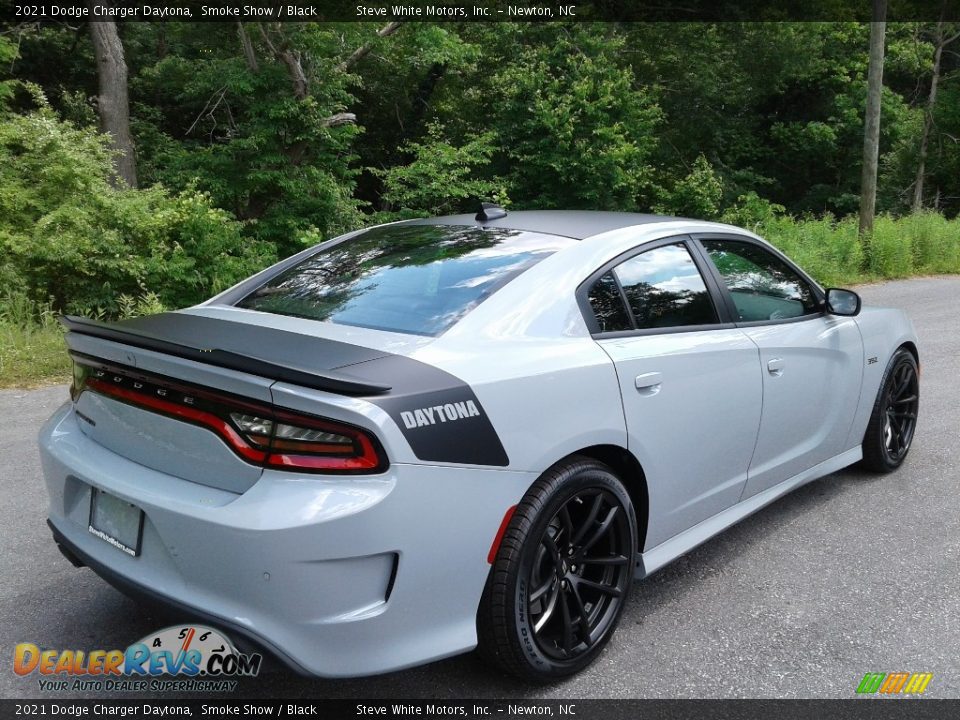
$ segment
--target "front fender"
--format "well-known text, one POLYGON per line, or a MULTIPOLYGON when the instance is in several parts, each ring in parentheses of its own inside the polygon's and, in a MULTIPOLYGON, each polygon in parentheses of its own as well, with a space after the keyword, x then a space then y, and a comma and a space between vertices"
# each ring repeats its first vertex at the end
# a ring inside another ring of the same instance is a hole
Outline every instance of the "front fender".
POLYGON ((863 340, 865 365, 857 411, 846 442, 846 447, 851 448, 861 444, 874 406, 884 372, 891 358, 898 348, 908 343, 915 349, 919 348, 915 328, 906 313, 898 309, 867 307, 855 319, 863 340))

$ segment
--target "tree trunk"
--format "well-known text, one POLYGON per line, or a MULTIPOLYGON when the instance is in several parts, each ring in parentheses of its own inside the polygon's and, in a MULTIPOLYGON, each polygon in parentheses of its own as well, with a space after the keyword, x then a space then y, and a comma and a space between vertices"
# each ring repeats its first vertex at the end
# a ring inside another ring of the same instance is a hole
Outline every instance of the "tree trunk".
POLYGON ((936 44, 930 89, 925 110, 919 152, 918 163, 911 209, 914 214, 922 209, 925 169, 925 162, 927 157, 929 137, 933 123, 933 113, 937 92, 943 46, 943 21, 937 23, 936 44))
POLYGON ((872 232, 875 213, 877 184, 881 100, 885 34, 886 0, 873 0, 873 19, 871 23, 867 99, 864 139, 859 220, 859 232, 861 236, 868 235, 872 232))
MULTIPOLYGON (((362 59, 367 56, 373 47, 373 42, 365 44, 358 48, 345 60, 339 64, 338 69, 343 71, 347 71, 354 65, 362 59)), ((386 37, 396 32, 401 26, 400 21, 393 21, 388 23, 377 32, 377 36, 380 38, 386 37)))
POLYGON ((109 136, 111 146, 115 152, 114 161, 114 175, 111 180, 115 186, 125 185, 133 188, 137 187, 137 177, 134 145, 130 130, 127 72, 123 48, 114 21, 88 22, 97 65, 99 87, 98 106, 100 130, 109 136))
POLYGON ((248 68, 251 72, 256 73, 259 71, 258 61, 251 41, 244 27, 243 22, 237 22, 238 35, 240 39, 242 48, 248 68))
POLYGON ((257 24, 262 38, 276 59, 282 62, 286 65, 292 85, 294 95, 297 100, 304 100, 310 95, 310 85, 301 63, 301 56, 298 50, 290 48, 281 33, 280 47, 274 44, 269 35, 262 24, 257 24))
POLYGON ((410 127, 412 132, 417 132, 428 112, 431 98, 440 80, 446 71, 446 65, 439 63, 433 63, 424 79, 420 82, 412 100, 411 117, 410 127))
POLYGON ((911 207, 912 212, 919 212, 923 206, 923 195, 926 169, 925 164, 928 156, 929 140, 933 127, 936 101, 940 76, 942 55, 945 47, 957 39, 960 34, 955 34, 947 38, 945 25, 942 18, 937 24, 935 36, 935 50, 930 89, 926 106, 920 144, 917 170, 911 207))

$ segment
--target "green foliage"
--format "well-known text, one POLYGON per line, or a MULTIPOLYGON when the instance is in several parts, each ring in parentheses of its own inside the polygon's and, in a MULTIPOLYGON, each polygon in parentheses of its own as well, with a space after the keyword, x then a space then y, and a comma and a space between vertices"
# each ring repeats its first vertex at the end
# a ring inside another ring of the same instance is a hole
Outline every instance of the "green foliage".
MULTIPOLYGON (((264 27, 264 35, 256 35, 259 25, 250 25, 247 31, 259 57, 256 73, 246 66, 234 25, 172 24, 163 28, 168 53, 155 60, 145 51, 145 61, 131 84, 136 118, 135 126, 144 180, 175 188, 194 187, 209 194, 213 204, 248 222, 245 234, 278 247, 283 255, 298 251, 297 236, 314 227, 326 238, 359 225, 359 202, 353 195, 356 173, 353 147, 361 131, 354 123, 328 124, 328 119, 343 111, 355 100, 351 90, 357 79, 336 66, 346 37, 359 44, 371 34, 369 26, 346 28, 304 24, 264 27), (273 56, 275 51, 297 53, 306 82, 306 96, 297 98, 288 66, 273 56)), ((147 43, 155 30, 138 26, 131 44, 147 43)))
POLYGON ((489 167, 495 148, 495 134, 490 132, 468 138, 462 145, 455 146, 446 138, 440 125, 432 125, 428 130, 425 142, 408 142, 403 149, 414 157, 408 165, 399 165, 376 173, 383 177, 384 189, 383 198, 394 207, 433 215, 446 214, 473 209, 477 200, 491 199, 501 204, 509 204, 503 181, 483 178, 482 173, 489 167), (469 208, 464 201, 475 201, 469 208))
POLYGON ((639 198, 649 192, 653 173, 649 161, 657 142, 656 131, 662 115, 651 92, 636 86, 632 71, 621 63, 620 56, 625 50, 625 39, 591 26, 569 26, 546 42, 524 45, 512 62, 493 76, 488 103, 493 111, 491 125, 496 129, 505 157, 502 172, 508 179, 508 190, 516 205, 555 208, 634 209, 639 198))
POLYGON ((7 290, 0 298, 0 388, 12 386, 22 387, 63 379, 70 373, 70 358, 65 349, 61 328, 49 303, 35 303, 22 292, 7 290))
MULTIPOLYGON (((16 47, 10 39, 4 36, 0 36, 0 66, 11 66, 19 55, 16 47)), ((16 85, 16 80, 0 80, 0 107, 3 107, 12 98, 16 85)))
POLYGON ((718 218, 720 214, 723 189, 720 178, 704 156, 700 155, 696 159, 690 172, 684 177, 676 181, 672 188, 655 207, 657 212, 667 214, 710 220, 718 218))
MULTIPOLYGON (((848 214, 858 209, 868 24, 855 22, 677 23, 582 23, 406 23, 385 38, 376 35, 383 25, 371 23, 243 24, 255 64, 246 58, 235 23, 131 23, 121 28, 130 74, 131 109, 141 180, 181 191, 193 187, 242 222, 242 235, 274 244, 282 255, 299 250, 305 233, 324 238, 364 223, 363 214, 420 213, 461 208, 471 195, 507 195, 517 207, 573 207, 625 210, 657 209, 716 218, 751 191, 794 214, 848 214), (329 122, 340 113, 355 113, 356 121, 329 122), (295 65, 302 74, 302 89, 296 90, 295 65), (362 60, 344 64, 361 47, 362 60)), ((891 22, 888 27, 881 133, 880 211, 899 213, 908 209, 933 58, 935 23, 891 22)), ((32 81, 41 86, 60 116, 84 128, 94 122, 96 80, 90 44, 84 34, 54 26, 20 26, 0 40, 0 100, 23 112, 33 101, 17 87, 32 81)), ((960 205, 960 64, 951 48, 945 51, 927 167, 926 204, 956 215, 960 205)))
POLYGON ((773 215, 754 226, 755 231, 778 247, 824 285, 847 285, 870 280, 903 278, 918 274, 947 273, 960 273, 960 219, 948 220, 938 213, 924 212, 900 218, 884 215, 877 218, 873 233, 865 247, 858 237, 856 218, 850 217, 838 221, 829 215, 822 218, 797 219, 781 215, 773 215))
POLYGON ((872 234, 867 242, 867 268, 872 274, 886 278, 902 277, 911 273, 914 269, 911 245, 913 239, 910 234, 904 232, 905 228, 890 216, 880 216, 876 218, 872 234))
POLYGON ((101 135, 59 120, 46 106, 35 113, 5 116, 0 125, 0 275, 7 287, 19 287, 33 303, 51 302, 54 309, 72 312, 98 311, 109 316, 122 312, 119 295, 139 297, 153 291, 162 304, 172 307, 195 303, 235 282, 271 261, 275 254, 270 246, 243 238, 240 225, 227 212, 211 205, 209 197, 189 188, 175 195, 158 186, 142 190, 115 190, 107 182, 111 160, 101 135))
POLYGON ((886 278, 896 278, 919 274, 948 273, 960 273, 960 219, 948 220, 939 214, 927 211, 900 218, 884 215, 877 218, 873 232, 867 244, 867 270, 871 276, 886 278))
POLYGON ((52 327, 57 324, 56 313, 50 302, 36 302, 32 300, 21 290, 7 289, 0 297, 0 323, 23 329, 27 329, 33 326, 52 327))
MULTIPOLYGON (((21 290, 6 290, 0 297, 0 387, 29 387, 50 382, 61 382, 69 376, 71 362, 63 338, 63 328, 57 320, 58 313, 50 301, 36 302, 21 290)), ((165 309, 154 294, 146 293, 138 297, 122 295, 118 298, 119 317, 130 317, 160 312, 165 309)), ((105 313, 100 311, 87 313, 98 319, 107 319, 105 313)))
MULTIPOLYGON (((142 190, 116 190, 107 183, 111 157, 96 130, 97 73, 87 33, 65 24, 19 24, 0 34, 0 287, 19 291, 0 300, 0 324, 8 347, 53 346, 60 338, 43 314, 58 310, 116 317, 196 303, 275 259, 365 223, 474 209, 475 200, 492 198, 517 208, 580 208, 660 212, 732 222, 770 238, 826 284, 960 269, 960 141, 960 57, 955 44, 944 50, 932 123, 925 123, 937 31, 935 22, 888 22, 880 145, 879 216, 873 235, 862 244, 850 215, 858 209, 869 25, 855 22, 581 23, 407 23, 381 37, 379 23, 243 23, 249 57, 235 23, 127 23, 119 27, 129 70, 132 124, 142 190), (910 210, 924 127, 929 127, 922 214, 898 217, 910 210)), ((960 27, 946 22, 948 38, 960 27)))
POLYGON ((940 214, 930 211, 926 211, 901 218, 897 222, 903 236, 909 238, 909 244, 913 254, 912 263, 914 271, 922 274, 943 273, 955 273, 960 271, 960 231, 957 226, 957 220, 949 221, 940 214))
POLYGON ((868 279, 863 270, 863 249, 858 237, 856 217, 837 221, 829 214, 822 218, 797 220, 788 216, 775 216, 761 225, 756 231, 775 245, 824 285, 845 285, 868 279))
POLYGON ((785 213, 785 207, 760 197, 754 190, 738 197, 736 202, 726 210, 721 218, 723 222, 743 227, 755 231, 764 226, 769 225, 778 217, 785 213))
POLYGON ((0 387, 30 387, 52 382, 64 382, 70 375, 70 357, 66 351, 62 333, 57 325, 46 325, 34 324, 27 326, 11 325, 0 321, 0 387))

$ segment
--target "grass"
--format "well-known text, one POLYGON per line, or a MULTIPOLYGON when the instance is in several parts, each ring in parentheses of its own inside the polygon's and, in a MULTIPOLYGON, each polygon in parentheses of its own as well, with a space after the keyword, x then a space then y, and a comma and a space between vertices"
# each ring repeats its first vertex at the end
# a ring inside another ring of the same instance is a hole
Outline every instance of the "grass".
POLYGON ((50 305, 33 302, 21 293, 7 293, 0 301, 0 388, 26 388, 64 381, 70 376, 71 366, 61 328, 50 305))
MULTIPOLYGON (((769 215, 749 227, 778 247, 825 286, 848 286, 881 280, 948 273, 960 273, 960 219, 949 220, 935 212, 924 212, 901 218, 878 216, 871 239, 863 244, 858 237, 856 218, 835 219, 829 216, 817 219, 797 219, 787 216, 769 215)), ((0 299, 0 388, 31 387, 69 380, 70 364, 60 327, 50 306, 34 303, 21 294, 9 293, 0 299)), ((137 301, 128 298, 123 305, 125 314, 142 314, 162 310, 154 295, 137 301)))
POLYGON ((936 212, 922 212, 901 218, 882 215, 876 219, 872 236, 863 244, 858 238, 856 218, 835 219, 829 216, 818 219, 796 219, 786 216, 766 218, 755 230, 778 247, 824 286, 844 286, 880 280, 949 273, 960 273, 960 219, 949 220, 936 212))
MULTIPOLYGON (((31 388, 70 380, 71 364, 64 338, 64 332, 51 303, 36 303, 21 292, 9 292, 0 298, 0 388, 31 388)), ((131 317, 162 312, 164 308, 156 294, 145 292, 139 298, 120 294, 117 299, 121 317, 131 317)), ((98 307, 78 314, 104 319, 106 314, 98 307)))
POLYGON ((29 388, 69 380, 71 365, 61 330, 56 322, 37 323, 26 326, 0 320, 0 388, 29 388))

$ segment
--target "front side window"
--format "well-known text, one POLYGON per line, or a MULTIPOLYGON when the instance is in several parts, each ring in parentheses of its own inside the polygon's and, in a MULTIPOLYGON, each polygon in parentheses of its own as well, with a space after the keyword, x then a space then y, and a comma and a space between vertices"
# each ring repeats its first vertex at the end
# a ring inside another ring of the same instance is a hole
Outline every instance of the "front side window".
POLYGON ((732 297, 738 316, 738 320, 743 322, 780 320, 820 313, 820 304, 811 286, 776 255, 753 243, 727 240, 703 240, 702 244, 716 267, 732 297))
POLYGON ((703 279, 688 250, 683 244, 672 244, 646 251, 623 262, 614 270, 638 329, 665 328, 712 324, 719 321, 703 279))
POLYGON ((322 250, 277 275, 235 304, 239 307, 342 324, 412 334, 433 336, 441 333, 510 280, 554 252, 577 241, 563 237, 509 229, 451 225, 398 225, 375 227, 355 237, 322 250))

